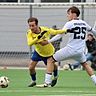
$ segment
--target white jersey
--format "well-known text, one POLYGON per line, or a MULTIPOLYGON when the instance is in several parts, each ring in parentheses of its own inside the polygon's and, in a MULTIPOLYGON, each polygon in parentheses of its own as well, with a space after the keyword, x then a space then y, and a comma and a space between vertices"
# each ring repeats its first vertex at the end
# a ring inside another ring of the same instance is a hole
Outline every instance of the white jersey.
MULTIPOLYGON (((70 29, 75 28, 75 31, 73 33, 69 33, 70 37, 69 36, 69 40, 66 46, 63 48, 57 51, 53 56, 54 59, 59 62, 60 61, 65 60, 70 58, 75 60, 81 62, 81 63, 86 61, 86 57, 84 53, 85 47, 86 46, 85 42, 86 44, 85 40, 86 42, 85 38, 88 31, 92 32, 95 36, 96 38, 96 31, 89 26, 85 21, 81 20, 77 19, 79 20, 72 20, 68 22, 64 25, 63 29, 65 28, 70 29)), ((61 34, 59 34, 55 36, 51 39, 47 41, 50 42, 52 42, 57 40, 62 37, 64 36, 61 34)))
POLYGON ((85 42, 85 38, 88 31, 91 31, 92 28, 84 21, 79 19, 77 20, 72 20, 68 22, 64 25, 63 30, 65 28, 69 29, 76 28, 75 32, 73 33, 69 33, 69 39, 67 45, 68 46, 75 50, 82 51, 85 49, 85 44, 86 46, 85 42))

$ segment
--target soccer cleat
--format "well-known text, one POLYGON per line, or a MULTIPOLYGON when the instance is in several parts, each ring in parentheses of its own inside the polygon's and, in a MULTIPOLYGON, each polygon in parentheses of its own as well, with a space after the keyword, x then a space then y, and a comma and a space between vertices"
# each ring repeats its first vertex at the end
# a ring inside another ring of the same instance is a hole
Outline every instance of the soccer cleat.
POLYGON ((50 84, 43 83, 45 84, 36 85, 36 87, 41 88, 51 87, 50 84))
POLYGON ((56 85, 58 77, 56 77, 52 80, 51 85, 51 87, 54 87, 56 85))
POLYGON ((28 84, 28 87, 32 87, 36 86, 36 82, 32 82, 29 86, 28 84))

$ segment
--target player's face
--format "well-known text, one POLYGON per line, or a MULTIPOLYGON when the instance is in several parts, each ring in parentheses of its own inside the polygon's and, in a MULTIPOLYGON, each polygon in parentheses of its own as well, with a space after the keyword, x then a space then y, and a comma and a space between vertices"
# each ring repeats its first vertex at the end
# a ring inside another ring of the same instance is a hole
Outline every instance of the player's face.
POLYGON ((27 23, 29 24, 29 30, 30 28, 32 32, 37 34, 38 32, 38 25, 36 25, 35 21, 27 23))
POLYGON ((67 12, 67 16, 69 21, 73 19, 73 14, 71 12, 71 10, 67 12))

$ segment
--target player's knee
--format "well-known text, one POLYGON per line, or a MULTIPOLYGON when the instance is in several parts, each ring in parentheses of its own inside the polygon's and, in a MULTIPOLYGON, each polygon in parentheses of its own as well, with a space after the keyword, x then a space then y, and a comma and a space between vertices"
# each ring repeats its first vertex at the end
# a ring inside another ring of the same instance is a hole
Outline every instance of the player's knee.
POLYGON ((85 68, 88 64, 86 62, 84 62, 82 63, 80 64, 85 68))
POLYGON ((29 70, 32 70, 36 68, 30 64, 29 66, 29 70))
POLYGON ((35 67, 29 66, 29 70, 30 74, 36 73, 35 72, 35 67))
POLYGON ((48 63, 55 63, 54 59, 51 57, 48 59, 48 63))
POLYGON ((34 65, 30 63, 29 65, 29 69, 30 71, 35 70, 35 66, 34 65))

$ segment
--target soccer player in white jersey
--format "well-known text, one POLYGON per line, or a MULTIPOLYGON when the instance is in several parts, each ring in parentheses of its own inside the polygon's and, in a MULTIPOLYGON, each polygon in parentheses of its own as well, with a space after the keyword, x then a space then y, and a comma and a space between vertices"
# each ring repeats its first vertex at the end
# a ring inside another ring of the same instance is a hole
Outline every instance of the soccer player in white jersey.
MULTIPOLYGON (((95 85, 96 83, 96 77, 92 69, 86 62, 86 57, 84 53, 85 45, 85 38, 88 31, 92 32, 96 37, 96 31, 89 26, 85 21, 81 20, 78 18, 80 14, 80 12, 78 8, 74 6, 70 7, 67 11, 67 16, 69 21, 64 25, 63 30, 64 28, 71 29, 73 28, 74 30, 74 32, 68 35, 71 35, 69 36, 69 40, 66 46, 58 51, 53 55, 54 56, 48 59, 47 68, 47 72, 45 76, 45 83, 37 86, 40 87, 48 87, 51 83, 51 79, 53 70, 53 66, 54 62, 57 62, 55 61, 59 62, 65 60, 70 59, 70 58, 75 60, 81 62, 82 65, 87 72, 90 77, 94 83, 95 85)), ((59 34, 55 36, 51 39, 47 41, 49 42, 45 42, 47 43, 45 44, 50 43, 57 40, 58 39, 62 37, 62 34, 59 34)))

